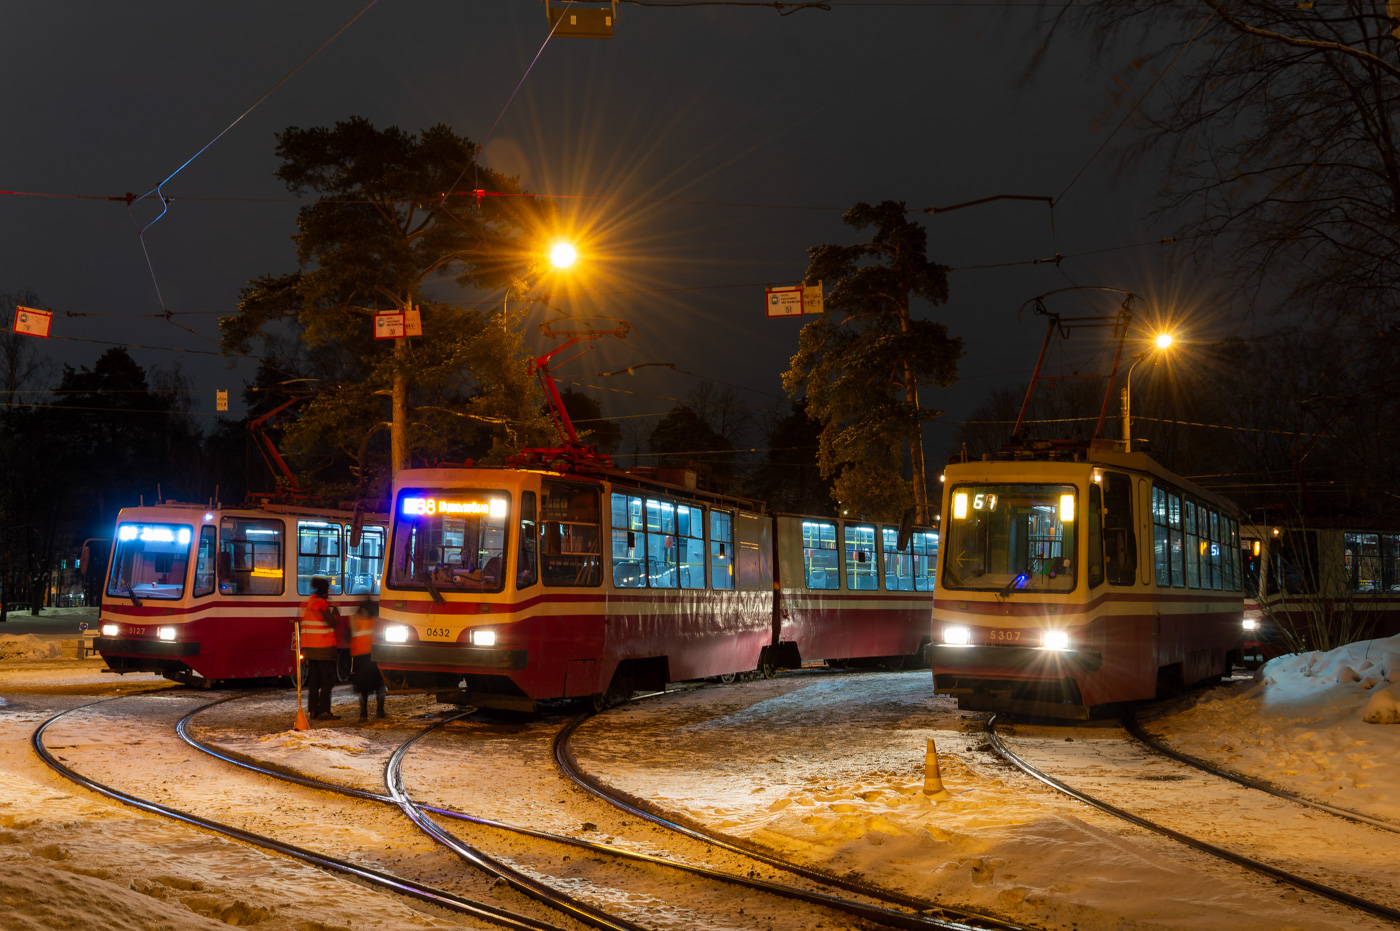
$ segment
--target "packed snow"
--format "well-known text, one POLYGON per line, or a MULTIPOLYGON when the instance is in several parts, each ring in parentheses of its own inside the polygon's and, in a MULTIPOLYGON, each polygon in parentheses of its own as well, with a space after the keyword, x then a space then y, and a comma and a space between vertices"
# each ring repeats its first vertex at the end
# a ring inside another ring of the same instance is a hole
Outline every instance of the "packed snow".
MULTIPOLYGON (((1036 927, 1094 929, 1356 928, 1372 921, 1124 826, 1022 778, 988 754, 980 721, 932 692, 928 671, 804 673, 657 697, 610 711, 587 722, 573 740, 580 765, 613 786, 680 816, 762 844, 791 858, 948 904, 972 906, 1036 927), (925 793, 928 740, 933 740, 946 797, 925 793)), ((72 632, 0 636, 0 928, 207 928, 246 923, 269 929, 461 927, 459 920, 236 843, 121 806, 74 786, 41 764, 28 743, 36 724, 60 710, 115 693, 163 688, 158 677, 104 675, 99 659, 63 657, 52 646, 72 632)), ((1400 822, 1393 777, 1400 761, 1400 637, 1273 660, 1256 673, 1153 709, 1144 724, 1175 748, 1317 800, 1400 822)), ((411 788, 453 784, 453 804, 499 819, 563 833, 585 834, 599 822, 597 801, 567 788, 551 771, 547 744, 558 720, 511 722, 475 716, 450 725, 432 747, 415 748, 404 766, 411 788)), ((342 721, 305 732, 292 731, 293 695, 258 699, 275 714, 221 713, 217 730, 226 746, 322 778, 378 789, 385 753, 441 707, 421 697, 390 699, 415 713, 357 729, 350 695, 336 695, 342 721)), ((1122 739, 1113 727, 1016 729, 1078 765, 1096 742, 1122 739)), ((662 834, 613 830, 607 840, 653 850, 668 843, 662 834)), ((149 761, 114 751, 104 768, 137 771, 149 761)), ((226 802, 212 779, 202 799, 213 812, 226 802)), ((1247 838, 1249 825, 1222 826, 1247 838)), ((1295 845, 1305 850, 1311 838, 1301 831, 1295 845)))

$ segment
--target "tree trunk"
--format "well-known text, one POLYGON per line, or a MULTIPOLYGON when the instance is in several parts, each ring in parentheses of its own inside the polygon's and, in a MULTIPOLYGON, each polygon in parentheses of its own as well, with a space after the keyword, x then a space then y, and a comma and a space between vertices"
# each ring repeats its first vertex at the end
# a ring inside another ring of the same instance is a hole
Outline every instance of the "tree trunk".
MULTIPOLYGON (((916 522, 921 525, 928 526, 930 522, 925 479, 925 468, 921 424, 917 416, 908 439, 912 473, 911 477, 916 511, 916 522)), ((917 383, 911 365, 906 358, 904 365, 904 382, 907 401, 917 413, 918 409, 917 383)), ((909 310, 906 302, 899 312, 901 331, 904 335, 908 335, 909 310)))

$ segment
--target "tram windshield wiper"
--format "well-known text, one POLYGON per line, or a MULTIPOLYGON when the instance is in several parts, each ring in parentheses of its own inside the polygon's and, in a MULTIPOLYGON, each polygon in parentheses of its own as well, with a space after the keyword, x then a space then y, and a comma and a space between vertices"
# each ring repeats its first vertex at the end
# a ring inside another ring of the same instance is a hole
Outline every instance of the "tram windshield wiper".
POLYGON ((1001 590, 1000 594, 1002 598, 1006 598, 1011 594, 1013 590, 1019 590, 1025 587, 1030 577, 1027 572, 1022 572, 1017 575, 1001 590))
POLYGON ((423 583, 426 589, 436 604, 442 604, 445 600, 440 592, 433 582, 431 577, 431 573, 429 572, 424 575, 423 583))
POLYGON ((135 595, 130 584, 126 584, 125 588, 125 592, 127 596, 135 607, 142 607, 141 603, 135 595))

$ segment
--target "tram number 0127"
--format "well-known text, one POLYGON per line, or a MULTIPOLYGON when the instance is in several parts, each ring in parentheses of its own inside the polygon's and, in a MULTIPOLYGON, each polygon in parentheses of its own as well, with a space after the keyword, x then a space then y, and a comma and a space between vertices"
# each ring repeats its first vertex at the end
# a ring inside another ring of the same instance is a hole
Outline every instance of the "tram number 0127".
POLYGON ((991 629, 987 633, 987 640, 990 642, 1017 642, 1021 641, 1023 632, 1019 630, 991 629))

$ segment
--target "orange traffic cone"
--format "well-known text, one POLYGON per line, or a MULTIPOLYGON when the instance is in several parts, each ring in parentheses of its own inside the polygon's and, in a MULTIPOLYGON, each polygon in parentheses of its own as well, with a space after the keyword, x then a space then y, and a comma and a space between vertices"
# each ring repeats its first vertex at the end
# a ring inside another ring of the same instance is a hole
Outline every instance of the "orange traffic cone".
POLYGON ((952 798, 951 794, 945 789, 942 783, 936 748, 934 740, 930 737, 927 742, 924 788, 924 795, 930 798, 938 800, 952 798))
POLYGON ((294 626, 294 660, 296 668, 297 710, 294 726, 294 730, 301 731, 310 729, 310 725, 302 705, 302 683, 301 672, 302 664, 300 650, 299 621, 294 626))

